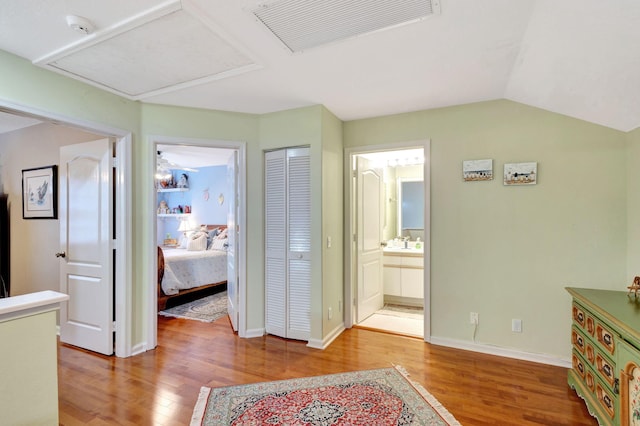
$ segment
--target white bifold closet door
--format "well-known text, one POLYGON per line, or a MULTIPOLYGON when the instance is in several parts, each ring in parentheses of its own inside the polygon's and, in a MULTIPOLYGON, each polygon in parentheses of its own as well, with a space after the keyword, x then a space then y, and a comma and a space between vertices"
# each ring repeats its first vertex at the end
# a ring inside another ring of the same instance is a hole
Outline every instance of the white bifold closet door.
POLYGON ((265 294, 265 326, 268 333, 291 339, 306 340, 310 339, 310 307, 311 261, 310 257, 311 239, 311 197, 309 148, 291 148, 265 153, 265 294))

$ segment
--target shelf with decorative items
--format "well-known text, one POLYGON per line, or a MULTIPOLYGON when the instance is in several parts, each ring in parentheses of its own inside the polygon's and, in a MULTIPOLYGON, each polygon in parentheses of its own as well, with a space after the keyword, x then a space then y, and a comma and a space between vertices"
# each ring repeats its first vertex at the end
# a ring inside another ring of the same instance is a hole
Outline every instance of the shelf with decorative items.
POLYGON ((191 213, 170 213, 168 214, 157 214, 157 217, 160 218, 182 218, 191 216, 191 213))
POLYGON ((166 200, 160 200, 156 213, 157 213, 158 217, 164 217, 168 216, 173 217, 179 217, 179 215, 189 214, 192 213, 190 205, 179 205, 176 207, 170 208, 166 200))

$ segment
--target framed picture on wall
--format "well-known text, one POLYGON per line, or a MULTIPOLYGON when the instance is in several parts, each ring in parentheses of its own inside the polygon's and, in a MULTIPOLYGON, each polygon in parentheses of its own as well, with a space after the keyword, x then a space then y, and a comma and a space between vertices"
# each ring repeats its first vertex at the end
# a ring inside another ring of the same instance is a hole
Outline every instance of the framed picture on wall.
POLYGON ((537 162, 528 162, 526 163, 506 163, 504 166, 504 185, 535 185, 537 182, 537 162))
POLYGON ((484 159, 482 160, 469 160, 463 161, 463 181, 487 181, 493 179, 493 159, 484 159))
POLYGON ((23 219, 57 219, 57 166, 53 165, 39 168, 29 169, 22 170, 23 215, 23 219))

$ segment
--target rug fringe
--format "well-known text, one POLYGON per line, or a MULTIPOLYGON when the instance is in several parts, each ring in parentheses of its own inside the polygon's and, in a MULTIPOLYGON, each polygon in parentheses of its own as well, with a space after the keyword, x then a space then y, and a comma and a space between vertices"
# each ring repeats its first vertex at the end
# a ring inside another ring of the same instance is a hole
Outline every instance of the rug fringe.
POLYGON ((208 399, 209 395, 212 389, 208 387, 201 387, 199 394, 193 413, 190 424, 190 426, 201 426, 202 424, 208 399))
POLYGON ((392 364, 393 366, 414 388, 436 411, 450 426, 461 426, 461 424, 441 403, 420 384, 409 378, 410 375, 404 367, 392 364))
POLYGON ((205 319, 190 317, 182 315, 174 314, 167 313, 163 311, 157 313, 162 316, 176 318, 192 320, 208 323, 214 322, 213 320, 209 320, 205 319))

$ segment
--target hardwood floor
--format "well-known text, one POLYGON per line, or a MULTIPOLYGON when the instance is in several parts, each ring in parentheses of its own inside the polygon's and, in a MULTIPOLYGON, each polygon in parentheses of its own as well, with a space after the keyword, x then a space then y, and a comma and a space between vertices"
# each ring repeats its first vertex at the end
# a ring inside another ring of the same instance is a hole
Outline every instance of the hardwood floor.
POLYGON ((377 368, 401 365, 411 374, 411 378, 424 386, 464 425, 597 425, 596 420, 589 415, 582 400, 567 386, 567 369, 430 345, 420 340, 360 329, 347 330, 325 351, 307 348, 305 343, 286 340, 271 336, 243 340, 231 333, 228 318, 223 318, 211 324, 181 319, 158 317, 158 346, 155 350, 126 359, 98 355, 63 344, 59 345, 59 381, 60 425, 188 425, 201 386, 221 386, 377 368))

